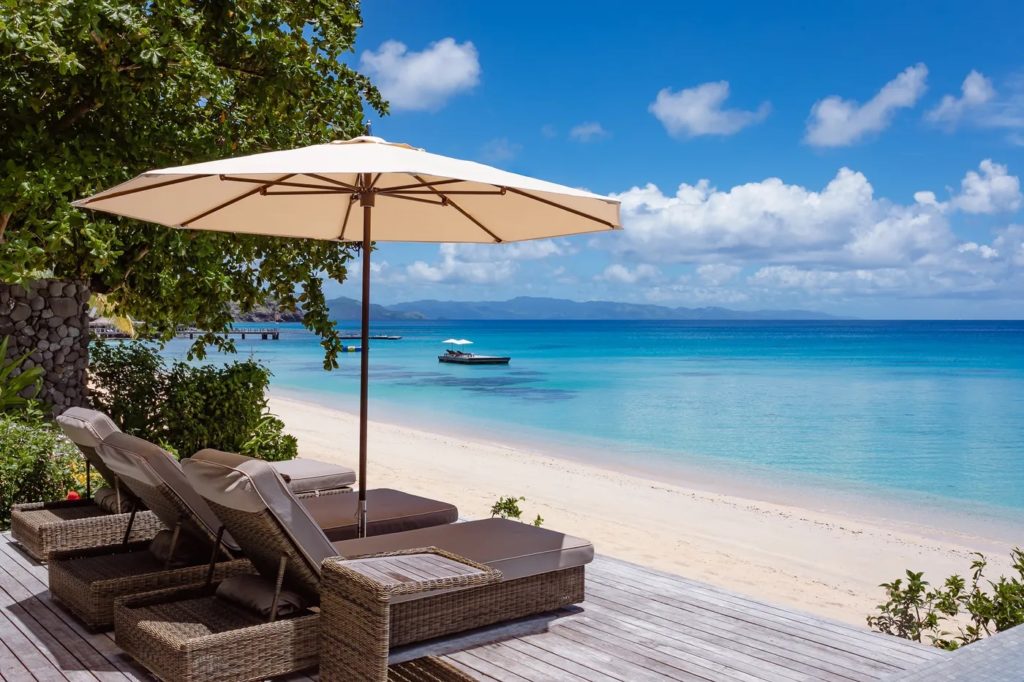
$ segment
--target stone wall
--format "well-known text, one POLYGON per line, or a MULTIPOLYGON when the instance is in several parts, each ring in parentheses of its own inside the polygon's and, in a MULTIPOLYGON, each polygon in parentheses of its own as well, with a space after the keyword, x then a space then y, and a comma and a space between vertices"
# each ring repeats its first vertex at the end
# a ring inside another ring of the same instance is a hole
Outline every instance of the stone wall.
POLYGON ((43 280, 24 285, 0 284, 0 337, 9 336, 8 357, 18 357, 27 352, 31 353, 24 367, 42 366, 45 371, 44 386, 40 398, 51 405, 56 415, 68 407, 85 405, 87 397, 86 369, 88 358, 88 304, 90 293, 87 283, 50 280, 43 280))

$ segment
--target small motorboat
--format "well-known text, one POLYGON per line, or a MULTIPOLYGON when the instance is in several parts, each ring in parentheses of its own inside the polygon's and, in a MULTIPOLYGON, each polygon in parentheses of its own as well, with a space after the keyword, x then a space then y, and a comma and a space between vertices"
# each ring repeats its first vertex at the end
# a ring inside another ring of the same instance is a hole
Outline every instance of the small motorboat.
POLYGON ((349 346, 341 345, 340 351, 344 353, 357 353, 362 351, 361 346, 349 346))
MULTIPOLYGON (((496 364, 508 364, 511 358, 506 356, 499 356, 479 355, 450 348, 443 354, 438 356, 438 362, 471 365, 496 364)), ((472 341, 465 339, 447 339, 445 343, 459 346, 472 344, 472 341)))
POLYGON ((508 364, 511 358, 507 356, 497 356, 481 355, 454 350, 448 350, 443 354, 438 356, 439 362, 459 364, 475 365, 486 364, 508 364))

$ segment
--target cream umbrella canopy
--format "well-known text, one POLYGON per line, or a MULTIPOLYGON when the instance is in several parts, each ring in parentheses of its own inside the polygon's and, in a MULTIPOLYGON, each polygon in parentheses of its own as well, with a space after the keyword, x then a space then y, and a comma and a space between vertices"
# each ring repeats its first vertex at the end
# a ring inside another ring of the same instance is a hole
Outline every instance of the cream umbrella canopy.
POLYGON ((371 241, 501 243, 619 229, 619 203, 607 197, 505 171, 474 162, 432 154, 409 145, 390 143, 378 137, 363 136, 348 140, 150 171, 112 188, 73 203, 77 206, 183 229, 227 232, 362 243, 362 341, 360 390, 358 535, 365 536, 371 241))

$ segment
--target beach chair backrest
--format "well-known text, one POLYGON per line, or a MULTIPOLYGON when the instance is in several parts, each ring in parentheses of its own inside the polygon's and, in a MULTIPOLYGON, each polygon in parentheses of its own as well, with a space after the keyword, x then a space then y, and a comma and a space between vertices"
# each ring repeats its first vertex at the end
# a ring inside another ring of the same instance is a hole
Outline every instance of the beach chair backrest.
POLYGON ((261 575, 271 580, 276 580, 282 557, 286 559, 284 581, 285 586, 314 601, 319 601, 320 565, 323 560, 337 553, 325 534, 290 490, 278 472, 267 462, 237 454, 208 449, 197 453, 183 463, 185 474, 195 490, 208 502, 261 575))
POLYGON ((111 488, 116 488, 117 484, 114 475, 96 452, 96 448, 104 439, 113 434, 121 432, 120 428, 105 414, 95 410, 79 407, 71 407, 58 416, 56 420, 64 433, 78 448, 89 463, 104 479, 111 488))
MULTIPOLYGON (((212 545, 222 524, 203 499, 188 482, 177 459, 164 449, 143 439, 123 433, 117 433, 105 438, 96 451, 121 482, 136 495, 171 529, 180 524, 181 530, 203 545, 212 545)), ((228 534, 222 540, 227 549, 238 551, 238 546, 228 534)))

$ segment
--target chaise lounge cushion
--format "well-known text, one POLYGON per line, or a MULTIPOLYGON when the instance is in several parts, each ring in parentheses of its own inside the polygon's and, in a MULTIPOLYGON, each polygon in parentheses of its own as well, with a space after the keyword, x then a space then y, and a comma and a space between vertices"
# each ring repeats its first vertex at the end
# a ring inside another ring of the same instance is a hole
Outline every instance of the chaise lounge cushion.
POLYGON ((385 535, 342 541, 333 543, 339 555, 350 557, 434 546, 500 570, 503 580, 512 580, 585 565, 593 560, 594 552, 592 544, 585 540, 528 524, 502 519, 488 519, 409 531, 394 535, 385 535))
MULTIPOLYGON (((249 574, 229 577, 218 585, 216 592, 217 597, 233 603, 262 618, 269 618, 273 607, 275 588, 270 581, 258 575, 249 574)), ((305 611, 306 605, 302 597, 293 591, 282 589, 279 595, 276 617, 285 618, 305 611)))
MULTIPOLYGON (((458 509, 449 503, 414 495, 391 489, 375 489, 367 492, 367 504, 368 512, 367 531, 370 536, 393 533, 452 523, 458 520, 458 509)), ((331 541, 352 539, 357 536, 356 518, 358 497, 354 492, 346 494, 302 499, 301 503, 331 541)))
POLYGON ((115 423, 104 413, 82 407, 71 407, 60 415, 56 419, 65 435, 76 445, 90 464, 106 481, 109 486, 115 486, 115 477, 100 456, 96 453, 96 449, 106 437, 121 431, 115 423))
MULTIPOLYGON (((209 541, 216 537, 221 524, 203 498, 198 495, 186 479, 176 458, 165 450, 150 442, 124 433, 115 433, 106 438, 97 449, 104 462, 120 478, 123 483, 133 490, 160 519, 170 528, 180 523, 183 530, 200 542, 209 541)), ((237 544, 226 533, 223 538, 224 545, 232 550, 238 550, 237 544)))
POLYGON ((129 513, 132 509, 133 505, 131 497, 127 494, 123 495, 119 495, 117 491, 107 486, 103 486, 94 491, 92 498, 95 504, 108 513, 113 514, 129 513))
POLYGON ((300 495, 307 493, 350 487, 356 480, 356 474, 352 469, 340 465, 322 462, 310 459, 297 458, 292 460, 273 462, 272 466, 283 478, 293 493, 300 495))

